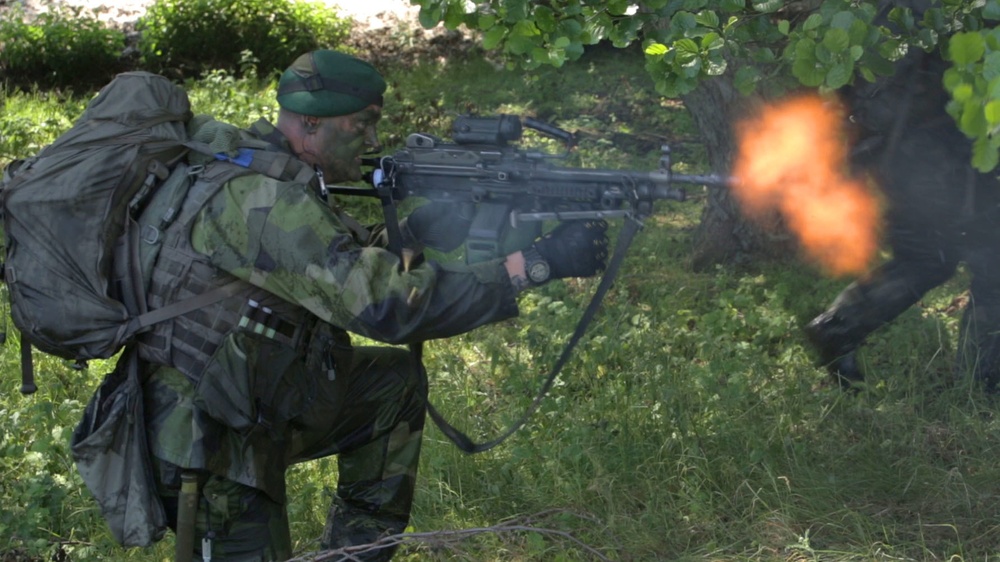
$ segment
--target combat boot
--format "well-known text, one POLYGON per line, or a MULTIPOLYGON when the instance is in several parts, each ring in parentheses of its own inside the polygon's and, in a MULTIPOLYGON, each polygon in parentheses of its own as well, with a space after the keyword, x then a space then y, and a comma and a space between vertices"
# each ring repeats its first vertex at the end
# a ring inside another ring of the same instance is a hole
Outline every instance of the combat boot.
POLYGON ((825 367, 833 379, 842 389, 858 390, 858 384, 864 381, 864 374, 858 365, 855 353, 858 345, 851 336, 847 324, 840 319, 835 311, 827 311, 813 319, 804 330, 810 342, 817 351, 820 358, 820 365, 825 367))
POLYGON ((365 562, 389 562, 399 545, 399 541, 392 537, 405 531, 406 518, 395 517, 379 514, 377 510, 350 503, 339 498, 334 497, 320 543, 323 550, 336 550, 347 559, 365 562))

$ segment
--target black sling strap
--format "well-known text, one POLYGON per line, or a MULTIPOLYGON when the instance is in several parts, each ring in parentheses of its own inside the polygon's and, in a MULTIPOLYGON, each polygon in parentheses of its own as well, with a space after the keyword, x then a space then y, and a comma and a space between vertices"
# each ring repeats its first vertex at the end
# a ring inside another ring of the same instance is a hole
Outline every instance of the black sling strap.
MULTIPOLYGON (((572 351, 582 338, 611 287, 636 233, 641 229, 642 223, 630 214, 626 219, 617 242, 616 248, 598 287, 581 317, 572 335, 532 403, 516 422, 512 424, 496 438, 482 443, 475 443, 468 436, 451 425, 429 401, 428 413, 441 431, 465 453, 477 453, 489 450, 500 444, 526 424, 538 409, 561 371, 571 356, 572 351)), ((409 346, 424 381, 427 381, 427 374, 422 361, 422 342, 409 346)))

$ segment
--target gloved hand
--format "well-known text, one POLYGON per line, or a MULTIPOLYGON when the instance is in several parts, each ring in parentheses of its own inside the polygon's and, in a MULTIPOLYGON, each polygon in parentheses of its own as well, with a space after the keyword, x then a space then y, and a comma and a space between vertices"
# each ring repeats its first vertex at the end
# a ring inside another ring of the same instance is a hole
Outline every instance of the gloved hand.
POLYGON ((475 212, 475 205, 470 202, 463 203, 447 202, 431 202, 416 209, 399 223, 404 246, 413 247, 415 243, 443 252, 449 252, 459 247, 466 240, 475 212))
POLYGON ((605 269, 608 256, 607 222, 603 220, 566 221, 539 239, 529 248, 523 251, 529 281, 540 285, 550 279, 573 277, 590 277, 605 269))

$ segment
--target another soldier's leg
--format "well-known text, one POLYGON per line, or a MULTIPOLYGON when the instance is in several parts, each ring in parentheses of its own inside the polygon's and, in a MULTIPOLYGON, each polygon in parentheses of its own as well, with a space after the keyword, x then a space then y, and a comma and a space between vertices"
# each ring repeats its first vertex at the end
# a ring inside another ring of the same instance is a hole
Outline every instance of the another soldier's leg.
MULTIPOLYGON (((337 491, 321 541, 325 549, 372 543, 381 536, 403 532, 407 524, 414 491, 427 401, 425 384, 410 354, 404 350, 391 348, 355 348, 349 369, 338 368, 334 381, 320 389, 311 410, 294 424, 292 463, 339 453, 339 479, 337 491)), ((389 547, 351 553, 361 561, 388 560, 396 548, 389 547)))
MULTIPOLYGON (((993 391, 1000 389, 1000 327, 1000 239, 993 232, 986 232, 987 237, 980 238, 980 244, 966 254, 966 262, 973 276, 970 291, 970 299, 962 321, 957 360, 960 375, 972 374, 976 380, 982 381, 988 390, 993 391)), ((1000 225, 1000 216, 996 216, 999 224, 991 224, 989 229, 994 230, 1000 225)))
POLYGON ((843 290, 826 311, 814 318, 806 327, 806 334, 819 353, 821 361, 840 384, 847 387, 864 379, 863 374, 855 361, 854 353, 868 335, 886 323, 890 322, 916 302, 929 290, 941 284, 953 275, 958 261, 949 252, 945 252, 936 237, 916 230, 897 227, 893 233, 894 258, 843 290))

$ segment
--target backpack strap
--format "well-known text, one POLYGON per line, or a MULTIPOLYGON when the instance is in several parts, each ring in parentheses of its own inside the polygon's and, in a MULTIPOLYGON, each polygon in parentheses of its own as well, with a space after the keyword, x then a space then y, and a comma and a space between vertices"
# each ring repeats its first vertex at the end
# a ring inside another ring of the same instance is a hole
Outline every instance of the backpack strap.
POLYGON ((145 313, 132 318, 128 323, 126 329, 128 333, 136 333, 154 324, 165 321, 207 306, 239 293, 244 284, 242 280, 235 280, 231 282, 206 292, 181 301, 175 302, 163 307, 145 313))

